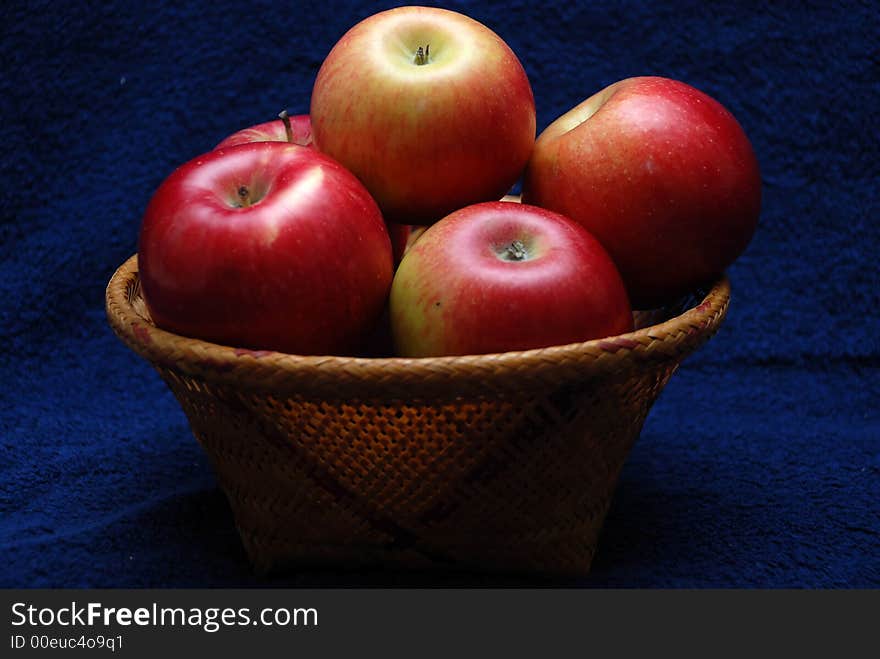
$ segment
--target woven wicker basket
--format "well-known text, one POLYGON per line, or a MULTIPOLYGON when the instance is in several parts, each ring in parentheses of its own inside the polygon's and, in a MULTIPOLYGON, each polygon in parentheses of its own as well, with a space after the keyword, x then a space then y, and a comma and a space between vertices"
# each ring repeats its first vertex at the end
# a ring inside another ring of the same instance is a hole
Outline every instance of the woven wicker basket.
POLYGON ((235 349, 171 334, 152 325, 141 296, 135 255, 113 275, 105 294, 109 322, 122 341, 154 366, 179 401, 197 439, 208 454, 231 505, 239 532, 253 566, 259 572, 321 564, 360 566, 380 564, 413 567, 440 566, 577 575, 588 572, 620 470, 653 402, 682 359, 713 335, 727 311, 730 289, 726 278, 674 308, 636 314, 637 330, 627 335, 544 349, 489 355, 421 359, 314 357, 235 349))

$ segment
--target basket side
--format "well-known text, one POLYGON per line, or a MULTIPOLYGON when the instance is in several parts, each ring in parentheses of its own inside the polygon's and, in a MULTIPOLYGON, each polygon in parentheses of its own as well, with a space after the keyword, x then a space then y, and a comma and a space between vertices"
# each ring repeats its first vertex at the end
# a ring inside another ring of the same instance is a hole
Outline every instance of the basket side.
POLYGON ((353 566, 461 567, 567 574, 587 574, 621 467, 653 403, 675 367, 666 363, 636 378, 612 378, 547 390, 543 396, 465 398, 442 406, 433 401, 334 401, 256 396, 199 383, 169 371, 160 371, 186 412, 195 435, 208 454, 232 508, 242 540, 255 567, 263 573, 288 567, 329 563, 353 566))

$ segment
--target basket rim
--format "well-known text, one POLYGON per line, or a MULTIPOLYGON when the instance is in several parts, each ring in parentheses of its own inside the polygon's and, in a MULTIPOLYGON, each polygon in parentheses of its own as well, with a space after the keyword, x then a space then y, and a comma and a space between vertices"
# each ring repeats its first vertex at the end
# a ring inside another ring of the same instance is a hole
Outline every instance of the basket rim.
POLYGON ((243 349, 179 335, 160 328, 136 310, 132 302, 132 293, 139 282, 137 257, 135 253, 118 267, 110 279, 105 292, 105 308, 111 328, 129 348, 156 366, 208 380, 251 384, 272 389, 294 389, 321 390, 323 384, 342 394, 347 385, 380 384, 425 390, 441 381, 480 378, 485 386, 505 388, 510 378, 550 371, 576 371, 580 377, 624 369, 628 362, 658 359, 679 361, 715 334, 726 314, 730 298, 730 282, 725 274, 713 282, 700 303, 665 321, 623 334, 580 342, 535 349, 486 354, 412 358, 406 357, 309 356, 262 350, 243 349))

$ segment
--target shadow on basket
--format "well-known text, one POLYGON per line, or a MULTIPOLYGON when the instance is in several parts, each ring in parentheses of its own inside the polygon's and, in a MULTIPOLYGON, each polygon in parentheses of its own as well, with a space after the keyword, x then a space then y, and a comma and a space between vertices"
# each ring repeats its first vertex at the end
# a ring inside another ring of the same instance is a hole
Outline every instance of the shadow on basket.
POLYGON ((669 308, 636 313, 636 331, 616 337, 542 349, 489 355, 416 359, 295 356, 281 353, 235 349, 168 333, 152 325, 141 296, 135 255, 118 268, 106 290, 106 307, 110 324, 122 342, 153 365, 182 406, 194 434, 209 457, 233 511, 238 530, 253 567, 259 574, 309 566, 452 568, 581 576, 588 572, 621 468, 656 398, 680 362, 714 334, 725 316, 731 291, 726 278, 669 308))

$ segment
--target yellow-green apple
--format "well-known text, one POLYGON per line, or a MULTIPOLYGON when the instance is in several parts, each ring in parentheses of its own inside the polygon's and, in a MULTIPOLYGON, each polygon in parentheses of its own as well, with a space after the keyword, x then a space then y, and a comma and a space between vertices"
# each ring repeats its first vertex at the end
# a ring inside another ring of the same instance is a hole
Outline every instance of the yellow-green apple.
POLYGON ((523 180, 523 201, 555 210, 579 222, 600 240, 617 264, 635 307, 655 307, 722 273, 744 251, 755 231, 760 210, 761 186, 758 164, 749 140, 734 116, 712 97, 682 82, 660 77, 638 77, 620 81, 595 94, 550 124, 539 137, 523 180))
POLYGON ((471 203, 499 199, 518 180, 533 148, 535 135, 535 103, 527 75, 512 49, 488 27, 459 13, 431 7, 400 7, 375 14, 354 26, 336 43, 319 70, 312 93, 310 112, 315 146, 348 167, 368 188, 390 223, 429 225, 449 213, 471 203))
POLYGON ((273 350, 301 354, 348 354, 356 350, 383 310, 393 275, 390 239, 377 205, 357 178, 332 159, 312 149, 279 142, 255 142, 210 151, 180 166, 158 187, 145 212, 139 237, 138 258, 143 294, 148 309, 157 326, 176 333, 241 348, 273 350))
POLYGON ((273 141, 286 142, 308 147, 312 145, 311 124, 308 114, 288 116, 286 112, 282 112, 279 119, 255 125, 236 132, 223 139, 215 148, 221 148, 251 142, 273 141))
POLYGON ((625 288, 615 265, 600 243, 577 223, 557 213, 529 205, 501 201, 480 203, 458 210, 427 229, 405 255, 394 276, 389 303, 391 328, 397 354, 412 357, 489 353, 545 347, 620 334, 633 330, 633 319, 625 288))

